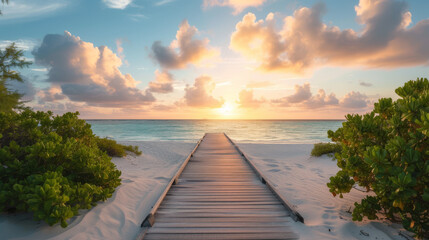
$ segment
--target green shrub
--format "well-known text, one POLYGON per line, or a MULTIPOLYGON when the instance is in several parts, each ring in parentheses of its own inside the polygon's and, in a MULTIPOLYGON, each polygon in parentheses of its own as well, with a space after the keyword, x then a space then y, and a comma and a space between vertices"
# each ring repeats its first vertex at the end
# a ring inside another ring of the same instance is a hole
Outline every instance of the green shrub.
POLYGON ((320 156, 324 154, 333 154, 341 152, 341 145, 336 143, 316 143, 313 148, 311 152, 311 155, 314 156, 320 156))
POLYGON ((118 171, 108 155, 97 147, 96 139, 88 123, 78 118, 78 113, 67 113, 61 116, 55 116, 50 112, 34 112, 27 109, 20 113, 11 112, 5 113, 0 113, 0 211, 18 211, 33 212, 35 220, 43 220, 52 225, 59 222, 64 227, 68 226, 66 220, 78 214, 78 209, 89 209, 99 201, 103 201, 112 196, 116 187, 120 185, 120 171, 118 171))
POLYGON ((417 238, 427 237, 429 230, 429 83, 427 79, 418 79, 414 81, 410 81, 395 91, 400 97, 396 102, 389 98, 380 99, 374 106, 374 110, 370 113, 363 115, 347 115, 342 127, 335 131, 328 131, 328 136, 334 141, 342 145, 342 152, 336 154, 337 164, 341 169, 336 176, 331 177, 327 185, 334 196, 338 194, 342 197, 343 193, 348 193, 355 183, 369 190, 373 190, 376 196, 364 198, 360 203, 355 203, 355 208, 353 212, 353 220, 362 220, 364 216, 370 219, 377 219, 377 213, 382 212, 392 219, 401 218, 404 228, 415 233, 417 238))
POLYGON ((110 156, 115 157, 122 157, 127 155, 126 151, 132 152, 136 154, 137 155, 141 155, 142 153, 138 148, 137 146, 125 145, 119 144, 114 140, 106 138, 102 138, 96 137, 96 140, 98 148, 105 152, 110 156))

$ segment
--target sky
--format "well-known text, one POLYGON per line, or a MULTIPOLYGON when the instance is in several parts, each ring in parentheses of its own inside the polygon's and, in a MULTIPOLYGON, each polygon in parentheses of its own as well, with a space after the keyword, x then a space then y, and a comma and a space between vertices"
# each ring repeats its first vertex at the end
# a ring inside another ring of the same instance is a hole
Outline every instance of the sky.
POLYGON ((36 110, 50 110, 57 114, 79 110, 82 118, 91 119, 343 119, 346 114, 370 112, 377 99, 387 97, 396 99, 395 89, 419 77, 428 77, 429 49, 429 0, 353 0, 348 1, 318 0, 103 0, 11 0, 0 7, 0 50, 14 42, 24 53, 25 58, 33 63, 29 68, 21 70, 25 83, 11 83, 10 87, 23 94, 28 106, 36 110))

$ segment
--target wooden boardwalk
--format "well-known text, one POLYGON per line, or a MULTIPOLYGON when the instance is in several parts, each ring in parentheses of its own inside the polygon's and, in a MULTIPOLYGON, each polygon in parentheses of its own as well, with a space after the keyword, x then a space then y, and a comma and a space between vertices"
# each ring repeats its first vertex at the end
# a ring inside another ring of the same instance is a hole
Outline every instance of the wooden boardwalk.
POLYGON ((184 168, 176 184, 166 191, 166 195, 161 201, 154 214, 145 221, 151 220, 150 224, 144 223, 148 227, 145 232, 144 239, 236 239, 297 239, 298 237, 290 228, 288 223, 292 220, 291 213, 269 188, 261 181, 259 177, 228 138, 223 134, 212 133, 214 134, 206 134, 202 141, 184 168))

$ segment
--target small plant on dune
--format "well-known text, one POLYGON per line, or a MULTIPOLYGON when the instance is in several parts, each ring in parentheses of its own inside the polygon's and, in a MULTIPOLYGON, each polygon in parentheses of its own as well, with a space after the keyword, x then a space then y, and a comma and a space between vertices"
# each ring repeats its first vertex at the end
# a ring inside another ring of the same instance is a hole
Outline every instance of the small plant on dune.
POLYGON ((106 152, 109 156, 116 157, 122 157, 127 155, 126 151, 135 153, 137 155, 141 155, 142 153, 138 148, 137 146, 126 145, 118 144, 115 140, 106 138, 102 138, 96 137, 96 141, 97 145, 102 151, 106 152))
POLYGON ((311 155, 314 156, 321 156, 324 154, 333 154, 341 152, 341 145, 336 143, 316 143, 313 148, 311 152, 311 155))
MULTIPOLYGON (((36 112, 26 109, 19 113, 13 111, 0 113, 0 211, 12 212, 17 211, 32 212, 36 220, 44 220, 50 225, 60 222, 62 227, 68 226, 66 220, 78 214, 78 209, 88 209, 94 206, 99 202, 111 197, 116 188, 121 182, 120 177, 121 173, 112 162, 105 149, 98 145, 101 141, 93 133, 89 124, 78 118, 78 113, 67 113, 61 116, 53 116, 52 112, 36 112)), ((122 149, 131 147, 119 145, 114 142, 110 142, 108 148, 122 149)), ((132 150, 139 151, 132 147, 132 150)))
POLYGON ((328 131, 328 136, 334 141, 341 144, 343 150, 335 156, 341 169, 336 176, 331 177, 328 186, 330 191, 334 196, 338 194, 341 198, 344 193, 348 193, 355 183, 369 190, 373 190, 376 196, 368 196, 356 204, 352 214, 354 220, 361 221, 365 216, 369 219, 377 219, 377 213, 381 212, 393 220, 400 218, 404 227, 408 230, 415 233, 417 238, 428 237, 429 233, 429 83, 427 79, 418 79, 414 81, 409 81, 402 87, 396 89, 399 99, 395 101, 389 98, 383 98, 374 104, 374 110, 370 113, 363 115, 347 115, 342 127, 335 131, 328 131))

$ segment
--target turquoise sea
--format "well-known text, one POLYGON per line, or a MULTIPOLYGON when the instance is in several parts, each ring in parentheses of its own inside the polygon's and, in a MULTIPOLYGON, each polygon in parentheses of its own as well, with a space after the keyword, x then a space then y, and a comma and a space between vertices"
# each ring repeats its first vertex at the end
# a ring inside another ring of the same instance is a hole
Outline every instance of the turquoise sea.
POLYGON ((239 142, 278 143, 306 143, 329 142, 327 135, 327 130, 335 130, 341 127, 343 120, 86 120, 90 123, 95 134, 99 136, 112 138, 119 141, 174 141, 195 142, 203 136, 207 132, 225 132, 234 140, 239 142))

